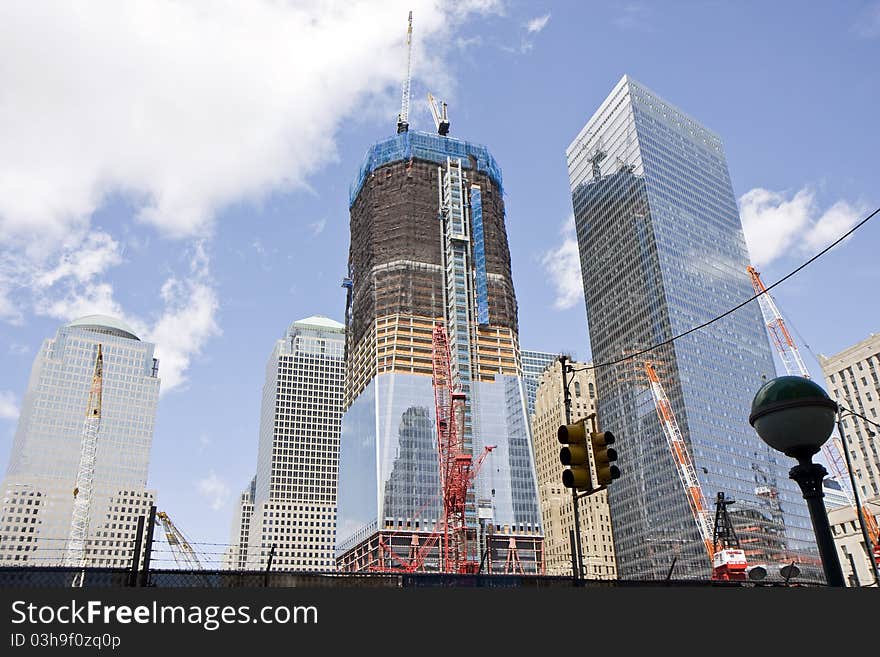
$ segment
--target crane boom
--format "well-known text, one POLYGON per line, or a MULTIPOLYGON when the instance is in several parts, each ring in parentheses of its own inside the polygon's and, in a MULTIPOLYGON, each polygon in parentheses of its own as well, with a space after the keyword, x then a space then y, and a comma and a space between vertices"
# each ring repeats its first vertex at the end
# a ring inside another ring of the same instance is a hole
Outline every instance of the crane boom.
POLYGON ((445 101, 438 102, 432 94, 428 92, 427 96, 429 108, 432 114, 438 134, 442 136, 448 135, 450 127, 450 123, 448 117, 448 107, 445 101))
MULTIPOLYGON (((754 290, 759 295, 758 299, 768 332, 788 375, 799 375, 810 380, 811 376, 800 355, 798 347, 788 330, 777 306, 761 280, 759 272, 752 266, 748 266, 747 270, 751 278, 754 290)), ((880 546, 880 533, 869 508, 865 504, 859 510, 854 498, 846 462, 842 455, 845 448, 840 437, 835 436, 822 445, 821 450, 824 457, 831 470, 831 475, 845 495, 850 505, 865 521, 866 529, 876 552, 880 546)))
POLYGON ((407 132, 409 127, 408 118, 410 99, 411 75, 412 47, 412 11, 409 11, 408 24, 406 43, 407 53, 407 63, 406 74, 402 84, 402 93, 401 110, 399 114, 397 126, 397 132, 402 133, 407 132))
POLYGON ((686 444, 681 433, 670 404, 652 363, 646 362, 645 367, 655 402, 657 413, 675 463, 678 474, 685 491, 697 527, 711 562, 715 553, 713 534, 713 522, 710 517, 707 504, 686 444))
POLYGON ((165 532, 167 542, 171 550, 174 560, 181 569, 194 570, 202 570, 203 566, 189 542, 178 528, 174 524, 167 513, 161 511, 156 514, 157 520, 161 523, 165 532))
MULTIPOLYGON (((64 563, 68 567, 84 569, 86 562, 85 544, 87 539, 90 517, 98 437, 101 423, 103 380, 103 364, 102 345, 98 343, 98 348, 82 434, 80 453, 80 461, 73 493, 74 499, 70 531, 64 563)), ((84 571, 73 578, 73 586, 77 587, 82 586, 84 571)))

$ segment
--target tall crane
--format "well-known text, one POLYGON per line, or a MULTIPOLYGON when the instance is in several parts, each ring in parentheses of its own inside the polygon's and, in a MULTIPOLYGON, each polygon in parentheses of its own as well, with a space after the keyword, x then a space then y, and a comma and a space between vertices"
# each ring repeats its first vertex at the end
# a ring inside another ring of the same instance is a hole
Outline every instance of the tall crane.
POLYGON ((646 362, 645 367, 650 387, 655 401, 656 411, 673 458, 681 483, 684 488, 692 514, 712 566, 713 579, 730 579, 729 573, 735 571, 745 573, 747 567, 743 550, 725 547, 716 550, 716 538, 714 524, 711 518, 706 500, 687 447, 675 417, 670 403, 652 363, 646 362))
POLYGON ((412 46, 412 11, 409 11, 408 25, 406 41, 407 55, 407 63, 406 74, 402 84, 402 93, 401 110, 398 117, 397 128, 398 134, 407 132, 409 128, 408 117, 410 98, 411 76, 412 46))
POLYGON ((64 562, 66 567, 81 569, 73 578, 72 586, 81 587, 84 579, 86 560, 86 552, 85 545, 88 534, 96 459, 97 444, 101 423, 103 379, 103 364, 102 345, 98 343, 98 348, 82 434, 80 450, 80 461, 73 493, 74 499, 70 530, 64 562))
POLYGON ((465 396, 455 384, 451 372, 449 342, 444 325, 438 322, 434 329, 432 339, 433 386, 434 390, 442 505, 442 516, 439 529, 442 541, 440 571, 452 573, 474 573, 480 567, 471 553, 466 515, 467 497, 472 484, 486 457, 496 446, 487 446, 475 462, 462 445, 465 396))
MULTIPOLYGON (((796 343, 788 331, 778 308, 761 280, 759 272, 751 264, 747 269, 760 305, 763 317, 772 341, 788 375, 797 375, 810 379, 810 374, 801 357, 796 343)), ((823 455, 831 470, 831 476, 836 480, 852 508, 863 517, 869 540, 873 543, 870 547, 876 555, 880 555, 880 531, 869 507, 864 503, 860 510, 855 501, 850 483, 849 471, 842 453, 845 448, 841 437, 834 436, 821 447, 823 455)))

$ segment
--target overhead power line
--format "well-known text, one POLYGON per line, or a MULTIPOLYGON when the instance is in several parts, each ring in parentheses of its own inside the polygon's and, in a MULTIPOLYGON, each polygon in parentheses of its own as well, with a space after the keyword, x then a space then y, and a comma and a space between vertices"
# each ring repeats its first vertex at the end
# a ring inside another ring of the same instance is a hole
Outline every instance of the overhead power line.
POLYGON ((877 208, 840 237, 789 273, 765 288, 762 292, 747 299, 719 315, 701 324, 687 330, 664 341, 655 344, 649 347, 615 360, 579 368, 578 371, 594 370, 612 366, 651 352, 659 348, 672 343, 690 334, 703 329, 735 312, 750 303, 758 299, 762 294, 766 294, 776 287, 792 277, 814 262, 843 241, 864 225, 871 219, 880 212, 880 208, 877 208))

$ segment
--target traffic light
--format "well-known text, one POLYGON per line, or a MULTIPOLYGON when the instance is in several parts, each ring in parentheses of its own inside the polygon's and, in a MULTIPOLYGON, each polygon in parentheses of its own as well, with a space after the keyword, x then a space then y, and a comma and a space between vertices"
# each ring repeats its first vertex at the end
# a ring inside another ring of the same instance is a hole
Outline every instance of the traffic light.
POLYGON ((584 419, 574 424, 559 426, 557 433, 558 441, 565 446, 561 448, 559 457, 562 464, 571 467, 563 471, 562 479, 564 487, 575 488, 580 491, 593 490, 593 485, 587 443, 587 434, 584 419))
POLYGON ((617 451, 613 448, 609 448, 608 445, 614 443, 615 439, 611 432, 600 432, 598 433, 591 433, 590 436, 596 470, 596 476, 597 484, 601 486, 607 486, 615 479, 620 478, 620 469, 616 466, 610 463, 617 460, 617 451))

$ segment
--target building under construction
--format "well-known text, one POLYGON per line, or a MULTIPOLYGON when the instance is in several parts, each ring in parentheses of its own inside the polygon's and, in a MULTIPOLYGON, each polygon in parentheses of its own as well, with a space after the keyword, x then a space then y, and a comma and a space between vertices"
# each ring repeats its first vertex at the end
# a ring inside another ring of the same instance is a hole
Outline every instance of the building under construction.
POLYGON ((501 171, 487 148, 447 136, 449 121, 436 115, 438 134, 410 131, 406 119, 408 84, 397 135, 372 145, 350 190, 350 247, 346 288, 346 385, 340 459, 337 566, 346 571, 444 571, 441 536, 445 519, 437 416, 441 405, 435 396, 434 328, 441 327, 448 338, 448 369, 462 407, 457 411, 461 455, 468 455, 470 478, 464 514, 468 549, 466 560, 481 572, 543 572, 542 537, 534 466, 529 437, 519 355, 517 313, 505 224, 501 171))

